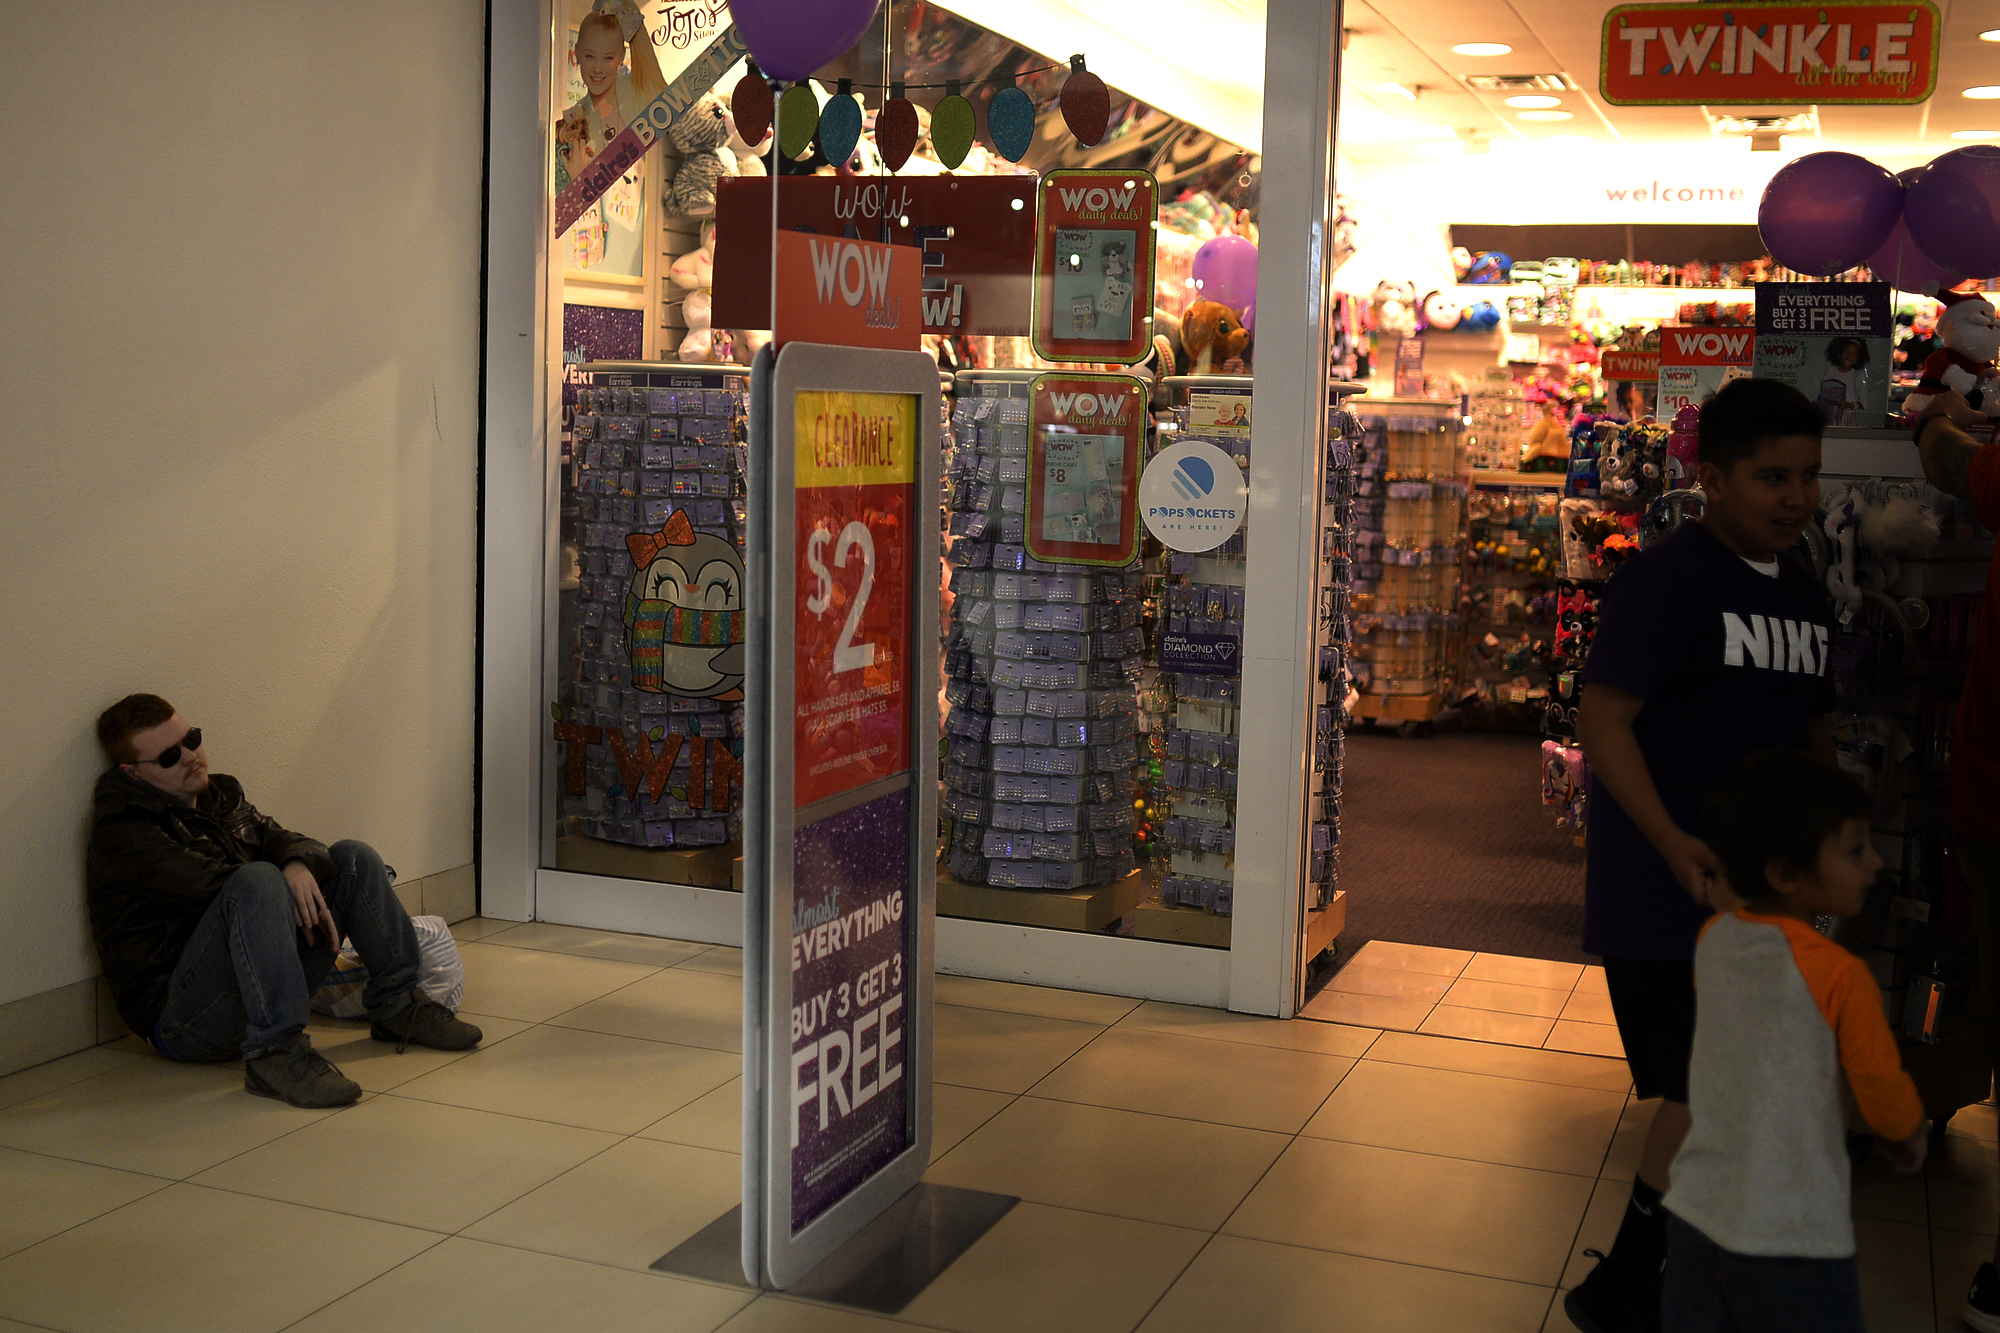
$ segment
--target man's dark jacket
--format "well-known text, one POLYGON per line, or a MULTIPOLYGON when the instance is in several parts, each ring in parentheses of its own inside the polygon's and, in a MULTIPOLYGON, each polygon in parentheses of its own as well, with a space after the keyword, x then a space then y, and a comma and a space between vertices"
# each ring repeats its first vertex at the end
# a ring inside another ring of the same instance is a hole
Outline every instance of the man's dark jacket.
POLYGON ((249 863, 302 861, 322 886, 333 882, 334 866, 328 849, 319 842, 287 830, 251 806, 235 778, 215 773, 192 808, 173 796, 114 768, 102 774, 95 788, 93 824, 87 860, 88 905, 100 959, 121 1016, 133 1031, 149 1041, 164 1005, 171 974, 205 910, 234 870, 249 863))

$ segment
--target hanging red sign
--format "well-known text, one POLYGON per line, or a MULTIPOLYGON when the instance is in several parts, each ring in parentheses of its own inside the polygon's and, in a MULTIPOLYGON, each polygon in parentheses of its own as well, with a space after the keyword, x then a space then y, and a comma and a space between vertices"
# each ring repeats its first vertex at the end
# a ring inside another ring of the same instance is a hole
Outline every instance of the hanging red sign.
MULTIPOLYGON (((787 177, 780 183, 778 228, 783 232, 883 243, 914 252, 920 266, 918 313, 924 333, 937 335, 1026 336, 1030 317, 1029 283, 1035 237, 1032 177, 787 177)), ((717 328, 763 329, 770 320, 771 180, 767 177, 723 179, 718 190, 712 321, 717 328)))
POLYGON ((840 346, 914 351, 921 347, 919 252, 914 248, 799 233, 780 233, 777 252, 779 292, 773 340, 780 345, 797 340, 840 346))
POLYGON ((1600 93, 1612 105, 1916 104, 1926 101, 1936 89, 1941 23, 1932 0, 1908 0, 1894 4, 1622 4, 1610 10, 1603 23, 1600 71, 1600 93))
POLYGON ((1606 380, 1651 380, 1657 376, 1661 353, 1654 351, 1605 351, 1601 353, 1600 371, 1606 380))
POLYGON ((1129 171, 1055 171, 1043 176, 1037 194, 1033 345, 1038 354, 1049 360, 1133 364, 1151 352, 1157 182, 1149 172, 1129 171))

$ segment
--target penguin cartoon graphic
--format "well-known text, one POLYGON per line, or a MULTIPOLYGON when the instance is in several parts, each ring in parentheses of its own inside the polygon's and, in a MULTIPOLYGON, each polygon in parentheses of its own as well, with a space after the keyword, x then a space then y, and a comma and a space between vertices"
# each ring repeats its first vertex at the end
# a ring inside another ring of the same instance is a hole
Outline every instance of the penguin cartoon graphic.
POLYGON ((658 533, 629 533, 625 540, 636 570, 627 593, 624 615, 634 687, 640 691, 694 698, 740 699, 745 666, 743 593, 746 568, 733 543, 695 531, 685 512, 675 512, 658 533))

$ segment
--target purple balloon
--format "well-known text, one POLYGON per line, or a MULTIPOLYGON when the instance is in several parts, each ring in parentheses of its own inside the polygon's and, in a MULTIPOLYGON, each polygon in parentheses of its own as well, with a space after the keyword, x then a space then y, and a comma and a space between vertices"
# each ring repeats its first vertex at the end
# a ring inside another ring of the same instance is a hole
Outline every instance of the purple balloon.
POLYGON ((1895 225, 1903 205, 1903 184, 1883 167, 1858 155, 1841 152, 1819 152, 1800 157, 1779 170, 1767 184, 1759 204, 1758 223, 1764 243, 1777 263, 1809 275, 1833 275, 1862 263, 1886 241, 1895 225))
POLYGON ((729 14, 762 71, 769 77, 789 82, 807 78, 853 46, 875 18, 880 0, 732 0, 729 14))
MULTIPOLYGON (((1963 275, 1944 269, 1925 256, 1909 235, 1906 224, 1908 196, 1906 192, 1905 218, 1899 218, 1889 237, 1868 260, 1868 266, 1878 280, 1889 282, 1897 290, 1933 296, 1963 280, 1963 275)), ((1907 188, 1922 167, 1898 173, 1898 178, 1907 188)))
POLYGON ((2000 274, 2000 145, 1977 144, 1945 153, 1910 174, 1904 217, 1910 238, 1927 258, 1943 269, 1982 279, 2000 274))
POLYGON ((1192 266, 1192 276, 1199 299, 1216 302, 1234 311, 1241 311, 1255 300, 1258 260, 1257 246, 1247 238, 1231 234, 1217 237, 1204 244, 1196 253, 1192 266))

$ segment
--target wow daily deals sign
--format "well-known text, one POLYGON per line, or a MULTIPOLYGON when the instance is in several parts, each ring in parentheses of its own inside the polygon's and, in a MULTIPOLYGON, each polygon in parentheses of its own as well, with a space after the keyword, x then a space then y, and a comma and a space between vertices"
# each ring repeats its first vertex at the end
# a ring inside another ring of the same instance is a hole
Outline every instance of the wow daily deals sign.
POLYGON ((919 250, 833 236, 781 232, 777 252, 779 297, 775 311, 774 340, 780 345, 797 339, 839 346, 911 350, 920 348, 923 329, 920 311, 919 250))
MULTIPOLYGON (((909 253, 921 272, 916 311, 924 333, 938 335, 1022 336, 1028 334, 1035 228, 1034 177, 944 177, 786 176, 779 187, 779 232, 887 244, 909 253)), ((723 179, 718 190, 713 319, 717 327, 763 328, 770 317, 771 179, 740 177, 723 179)))
POLYGON ((1941 24, 1931 0, 1908 0, 1892 4, 1626 4, 1610 9, 1603 22, 1599 90, 1613 105, 1910 104, 1925 102, 1936 88, 1941 24))

